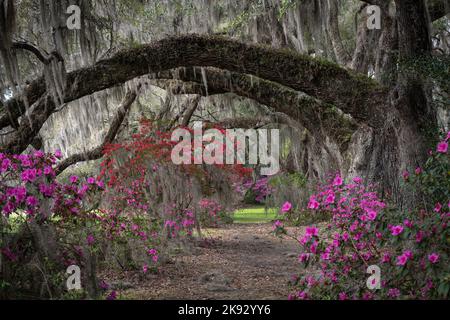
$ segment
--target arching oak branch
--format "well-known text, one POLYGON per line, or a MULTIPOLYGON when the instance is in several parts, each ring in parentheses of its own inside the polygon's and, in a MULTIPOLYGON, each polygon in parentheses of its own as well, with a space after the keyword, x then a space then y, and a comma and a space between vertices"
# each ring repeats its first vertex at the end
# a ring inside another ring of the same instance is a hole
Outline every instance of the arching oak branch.
POLYGON ((237 95, 251 99, 289 116, 297 121, 319 139, 323 138, 325 135, 335 140, 340 144, 350 137, 357 127, 356 122, 334 106, 292 89, 273 82, 248 75, 231 72, 214 68, 203 68, 203 72, 198 68, 182 68, 168 72, 164 72, 157 74, 158 80, 151 80, 152 84, 164 87, 164 82, 160 79, 176 79, 184 81, 188 84, 185 88, 180 83, 168 82, 169 90, 175 90, 179 93, 192 93, 206 95, 206 90, 203 84, 205 77, 208 87, 208 93, 213 94, 231 92, 237 95))
MULTIPOLYGON (((68 102, 146 74, 155 73, 183 66, 212 66, 235 72, 252 74, 261 78, 273 81, 333 104, 359 121, 381 122, 379 108, 380 103, 385 100, 384 89, 364 76, 353 73, 334 64, 283 50, 278 50, 257 45, 248 45, 228 38, 192 35, 164 39, 147 45, 142 45, 120 52, 111 58, 100 61, 93 66, 68 73, 64 101, 68 102)), ((18 152, 24 150, 33 137, 28 136, 38 132, 55 107, 51 99, 45 99, 45 103, 39 103, 34 110, 32 128, 27 128, 27 123, 23 121, 12 143, 0 149, 18 152)), ((40 83, 33 82, 25 92, 30 105, 45 93, 45 87, 41 79, 40 83)), ((20 100, 14 99, 5 105, 17 118, 25 108, 20 100)), ((9 124, 9 119, 1 117, 0 125, 9 124)))

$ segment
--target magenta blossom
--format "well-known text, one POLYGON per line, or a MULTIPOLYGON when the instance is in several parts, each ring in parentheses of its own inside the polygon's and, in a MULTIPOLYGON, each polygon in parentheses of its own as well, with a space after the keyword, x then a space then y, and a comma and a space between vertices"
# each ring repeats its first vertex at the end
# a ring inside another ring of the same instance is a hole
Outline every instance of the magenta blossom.
POLYGON ((388 254, 390 253, 384 253, 382 259, 382 263, 389 263, 391 259, 390 255, 388 254))
POLYGON ((62 158, 62 154, 61 150, 57 149, 59 150, 56 150, 54 154, 56 158, 60 158, 58 159, 62 158))
POLYGON ((355 177, 354 179, 353 177, 353 182, 356 182, 354 183, 359 184, 363 182, 363 179, 359 177, 355 177))
POLYGON ((86 238, 87 244, 90 246, 94 244, 95 240, 94 236, 92 235, 88 235, 86 238))
POLYGON ((21 178, 23 182, 33 182, 37 177, 37 170, 33 168, 34 169, 28 169, 23 171, 21 175, 21 178))
POLYGON ((443 154, 447 153, 448 149, 448 143, 444 141, 443 141, 438 144, 436 152, 437 151, 439 153, 443 153, 443 154))
POLYGON ((347 300, 348 298, 347 294, 345 292, 341 292, 340 294, 339 292, 338 298, 339 296, 339 300, 347 300))
POLYGON ((404 171, 402 174, 403 177, 406 181, 409 177, 409 172, 408 171, 404 171))
POLYGON ((433 253, 428 256, 428 260, 433 264, 437 263, 439 259, 439 254, 435 253, 433 253))
POLYGON ((442 206, 439 202, 437 203, 436 204, 434 210, 436 212, 440 212, 441 208, 442 210, 442 206))
POLYGON ((318 228, 317 228, 313 226, 314 227, 306 227, 305 232, 306 235, 309 236, 317 236, 318 234, 318 228))
POLYGON ((276 220, 273 225, 273 229, 276 230, 278 228, 279 228, 283 227, 283 223, 279 220, 276 220))
POLYGON ((396 236, 402 233, 404 229, 402 225, 398 225, 391 227, 391 232, 393 236, 396 236))
POLYGON ((281 209, 282 212, 284 213, 290 211, 292 207, 292 204, 290 202, 286 201, 283 205, 281 209))
POLYGON ((37 201, 36 197, 32 196, 28 196, 26 200, 26 204, 31 207, 34 207, 38 205, 38 199, 37 201))
POLYGON ((313 196, 312 196, 309 201, 308 206, 309 209, 314 209, 312 210, 318 209, 320 204, 316 200, 313 196))
POLYGON ((343 182, 343 180, 340 175, 337 175, 334 180, 333 182, 333 186, 341 186, 343 182))
POLYGON ((116 300, 117 298, 117 293, 114 289, 107 297, 106 299, 109 300, 116 300))
POLYGON ((44 174, 47 175, 53 175, 54 173, 53 169, 51 168, 53 167, 47 166, 44 168, 44 174))
POLYGON ((404 254, 403 254, 397 257, 397 265, 400 266, 404 266, 407 262, 408 261, 408 257, 404 254))
POLYGON ((367 218, 372 221, 376 219, 377 215, 377 212, 373 210, 368 210, 367 214, 367 218))
POLYGON ((400 290, 396 288, 390 288, 388 292, 388 296, 392 298, 396 298, 400 296, 400 290))

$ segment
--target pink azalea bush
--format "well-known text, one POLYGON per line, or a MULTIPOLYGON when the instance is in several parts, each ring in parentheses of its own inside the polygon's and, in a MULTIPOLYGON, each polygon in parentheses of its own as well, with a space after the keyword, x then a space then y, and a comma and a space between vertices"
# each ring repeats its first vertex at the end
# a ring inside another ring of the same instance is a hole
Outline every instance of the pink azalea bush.
POLYGON ((250 179, 245 180, 239 182, 235 184, 236 191, 243 195, 247 203, 264 203, 265 199, 272 193, 273 189, 270 185, 268 177, 260 177, 254 182, 250 179))
POLYGON ((37 151, 32 154, 10 155, 0 154, 0 204, 1 212, 6 218, 13 213, 22 212, 30 218, 36 218, 43 220, 56 216, 63 217, 75 216, 81 214, 86 199, 94 192, 103 188, 103 182, 91 177, 86 181, 75 176, 71 176, 68 183, 61 183, 56 180, 55 168, 58 157, 53 154, 45 154, 41 151, 37 151))
POLYGON ((308 207, 312 214, 322 211, 330 212, 332 216, 331 222, 320 230, 315 226, 307 227, 303 235, 298 238, 302 250, 299 256, 299 263, 308 271, 292 278, 294 292, 290 294, 289 299, 320 299, 327 298, 343 300, 350 299, 433 299, 448 298, 450 289, 450 271, 449 256, 450 232, 449 157, 445 146, 449 138, 448 134, 446 139, 440 142, 437 148, 439 154, 431 156, 424 168, 416 169, 414 180, 407 170, 403 177, 415 186, 417 194, 428 196, 423 208, 401 211, 389 208, 376 192, 374 185, 365 185, 362 179, 358 177, 346 182, 338 174, 326 184, 319 187, 317 192, 310 197, 308 207), (365 273, 370 265, 377 265, 381 270, 381 288, 373 291, 367 287, 366 282, 370 274, 365 273))

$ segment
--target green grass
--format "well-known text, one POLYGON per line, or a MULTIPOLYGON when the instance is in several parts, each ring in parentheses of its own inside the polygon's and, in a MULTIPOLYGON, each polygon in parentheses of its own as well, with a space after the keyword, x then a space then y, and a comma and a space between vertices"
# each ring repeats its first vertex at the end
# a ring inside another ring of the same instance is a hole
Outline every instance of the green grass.
POLYGON ((274 220, 277 214, 277 209, 273 208, 268 209, 266 213, 264 206, 259 206, 255 207, 247 208, 236 210, 233 214, 233 219, 234 223, 266 223, 274 220))

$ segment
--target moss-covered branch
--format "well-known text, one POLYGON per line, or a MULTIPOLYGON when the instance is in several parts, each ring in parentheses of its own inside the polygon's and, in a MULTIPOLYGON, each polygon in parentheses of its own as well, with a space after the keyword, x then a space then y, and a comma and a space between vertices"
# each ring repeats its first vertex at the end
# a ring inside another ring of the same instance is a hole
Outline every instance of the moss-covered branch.
MULTIPOLYGON (((374 120, 381 114, 378 107, 385 98, 384 90, 365 76, 355 74, 332 63, 311 58, 307 56, 257 45, 249 45, 223 37, 189 35, 177 37, 172 37, 123 51, 108 59, 103 60, 90 67, 81 69, 68 73, 64 99, 66 103, 101 90, 123 83, 136 77, 184 66, 211 66, 235 72, 251 74, 283 85, 298 91, 302 91, 327 103, 332 103, 359 121, 374 120)), ((30 134, 36 133, 56 107, 51 99, 45 98, 46 102, 37 105, 31 118, 34 122, 29 125, 23 120, 16 136, 15 146, 11 149, 11 145, 0 149, 6 151, 23 151, 33 138, 30 134)), ((46 92, 42 79, 30 84, 25 94, 30 105, 46 92)), ((14 117, 18 117, 24 112, 23 102, 16 98, 5 104, 14 117)), ((5 113, 0 119, 0 129, 11 122, 5 113)))
MULTIPOLYGON (((254 100, 263 105, 270 107, 277 112, 285 114, 299 122, 300 125, 306 128, 316 137, 321 138, 326 135, 341 144, 348 140, 357 127, 357 122, 336 107, 280 84, 244 74, 235 73, 213 68, 182 68, 168 72, 164 72, 157 74, 158 80, 152 80, 150 83, 178 93, 206 95, 206 91, 210 94, 215 94, 229 92, 254 100), (179 82, 173 79, 184 81, 186 86, 179 82), (204 86, 205 77, 208 89, 204 86)), ((365 120, 370 123, 371 119, 365 120)))

